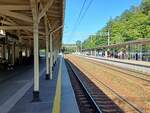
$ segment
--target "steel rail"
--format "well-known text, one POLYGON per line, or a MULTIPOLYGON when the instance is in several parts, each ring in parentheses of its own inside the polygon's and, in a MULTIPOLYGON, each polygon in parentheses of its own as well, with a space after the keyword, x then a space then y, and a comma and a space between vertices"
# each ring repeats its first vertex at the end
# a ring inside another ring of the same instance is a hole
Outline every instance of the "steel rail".
POLYGON ((88 97, 91 103, 95 109, 96 113, 103 113, 100 109, 91 95, 87 89, 82 81, 79 77, 77 73, 74 69, 72 65, 68 60, 67 62, 68 64, 75 76, 81 85, 84 90, 84 91, 88 97))
MULTIPOLYGON (((93 75, 93 73, 92 75, 89 71, 88 73, 92 76, 92 78, 93 78, 104 86, 108 89, 119 98, 121 99, 119 100, 123 100, 122 101, 127 103, 127 104, 133 108, 135 108, 133 109, 140 113, 145 113, 143 111, 138 108, 134 105, 132 105, 134 104, 128 101, 128 100, 124 98, 116 92, 111 88, 101 81, 99 80, 94 76, 93 75)), ((84 70, 86 69, 81 68, 85 71, 87 74, 87 71, 84 70)))

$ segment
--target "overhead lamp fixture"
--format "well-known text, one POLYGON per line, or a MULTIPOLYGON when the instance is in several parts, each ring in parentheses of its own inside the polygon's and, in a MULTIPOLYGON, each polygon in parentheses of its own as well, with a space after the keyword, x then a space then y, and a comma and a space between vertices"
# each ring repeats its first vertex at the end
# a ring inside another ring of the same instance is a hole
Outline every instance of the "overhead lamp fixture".
POLYGON ((6 35, 4 30, 1 29, 0 32, 1 35, 6 35))

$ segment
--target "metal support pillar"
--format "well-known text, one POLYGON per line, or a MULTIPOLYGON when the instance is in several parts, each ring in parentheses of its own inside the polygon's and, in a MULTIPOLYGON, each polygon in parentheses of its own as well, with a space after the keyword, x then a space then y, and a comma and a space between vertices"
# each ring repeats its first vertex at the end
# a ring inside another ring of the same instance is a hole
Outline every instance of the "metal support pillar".
POLYGON ((142 62, 143 58, 143 45, 142 44, 138 46, 140 46, 140 59, 142 62))
POLYGON ((50 33, 50 79, 52 79, 53 75, 53 69, 52 71, 53 65, 53 51, 52 38, 52 33, 50 33))
POLYGON ((57 55, 56 54, 56 48, 54 51, 54 66, 55 64, 57 55))
POLYGON ((57 48, 57 53, 56 56, 57 54, 56 59, 57 62, 59 51, 57 48))
POLYGON ((26 46, 25 48, 25 57, 27 57, 27 52, 28 48, 26 46))
POLYGON ((133 58, 132 57, 131 54, 132 56, 131 51, 131 45, 129 45, 128 48, 128 58, 129 60, 133 58))
POLYGON ((58 49, 56 49, 55 58, 55 65, 57 60, 58 54, 58 49))
POLYGON ((46 16, 44 17, 45 21, 45 26, 46 40, 46 72, 45 79, 48 80, 50 79, 49 68, 50 67, 49 64, 49 54, 48 56, 49 52, 49 39, 48 26, 47 20, 46 16))
POLYGON ((33 32, 34 40, 34 86, 33 97, 33 101, 39 101, 39 38, 38 23, 38 5, 37 1, 33 1, 35 2, 31 4, 35 4, 33 5, 32 6, 33 22, 33 28, 34 34, 33 32))
POLYGON ((11 56, 10 52, 10 48, 7 44, 7 58, 9 65, 11 63, 11 59, 10 54, 11 56))
POLYGON ((108 57, 108 53, 107 52, 109 51, 105 51, 105 57, 107 58, 108 57))
POLYGON ((3 45, 3 54, 2 52, 3 56, 3 59, 6 59, 5 52, 5 42, 3 45))
POLYGON ((19 58, 18 46, 15 46, 15 59, 19 58))
POLYGON ((39 41, 38 38, 39 40, 38 33, 38 23, 36 22, 34 22, 34 85, 33 98, 36 102, 37 101, 39 100, 39 44, 38 46, 39 41))
POLYGON ((13 43, 12 48, 12 64, 14 67, 15 63, 15 43, 13 43))
POLYGON ((55 59, 55 50, 54 48, 53 55, 53 65, 54 67, 55 59))
POLYGON ((94 54, 95 57, 97 53, 97 52, 95 49, 94 54))
POLYGON ((0 45, 0 58, 3 58, 3 49, 0 45))

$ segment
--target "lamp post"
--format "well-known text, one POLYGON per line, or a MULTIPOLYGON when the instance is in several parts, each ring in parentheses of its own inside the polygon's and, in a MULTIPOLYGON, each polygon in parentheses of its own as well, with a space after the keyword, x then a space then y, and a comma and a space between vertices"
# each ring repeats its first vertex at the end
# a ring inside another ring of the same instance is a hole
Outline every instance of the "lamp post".
POLYGON ((109 47, 110 43, 110 34, 109 30, 106 32, 100 32, 100 36, 104 36, 107 37, 107 44, 109 47))
POLYGON ((108 47, 110 44, 110 34, 109 29, 107 33, 107 37, 108 47))
MULTIPOLYGON (((110 44, 110 33, 109 28, 107 32, 100 32, 100 36, 103 36, 107 37, 107 46, 111 45, 110 44), (103 35, 101 35, 101 34, 102 34, 103 35)), ((105 50, 105 55, 107 58, 108 53, 107 52, 109 51, 109 47, 106 52, 105 50)))
POLYGON ((82 40, 81 42, 81 54, 82 52, 82 40))

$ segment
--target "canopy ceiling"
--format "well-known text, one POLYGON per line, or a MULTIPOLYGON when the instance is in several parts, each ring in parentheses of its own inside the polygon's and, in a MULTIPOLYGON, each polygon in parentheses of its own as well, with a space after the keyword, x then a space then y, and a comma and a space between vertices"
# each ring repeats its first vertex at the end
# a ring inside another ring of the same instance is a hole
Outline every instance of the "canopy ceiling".
MULTIPOLYGON (((22 41, 22 43, 28 43, 28 42, 33 40, 33 23, 32 10, 32 6, 33 4, 36 0, 4 0, 0 0, 0 30, 5 30, 5 32, 9 32, 9 33, 17 35, 22 41)), ((45 47, 45 27, 44 18, 46 17, 48 21, 48 24, 49 30, 53 31, 58 28, 58 27, 63 26, 64 16, 64 0, 38 0, 36 1, 38 1, 38 13, 39 27, 39 31, 40 47, 45 47)), ((55 47, 58 47, 58 49, 61 45, 62 35, 63 27, 54 33, 53 34, 53 40, 55 47)))

